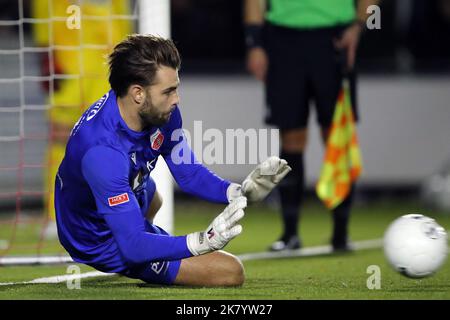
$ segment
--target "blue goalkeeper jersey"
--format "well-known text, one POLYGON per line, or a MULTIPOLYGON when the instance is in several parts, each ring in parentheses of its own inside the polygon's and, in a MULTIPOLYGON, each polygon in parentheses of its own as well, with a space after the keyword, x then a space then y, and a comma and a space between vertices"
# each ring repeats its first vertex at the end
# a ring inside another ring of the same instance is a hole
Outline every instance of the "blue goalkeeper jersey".
POLYGON ((148 232, 139 200, 144 192, 151 172, 155 166, 159 156, 163 157, 180 188, 184 191, 210 201, 220 203, 228 203, 226 193, 230 182, 222 179, 210 171, 196 160, 183 135, 179 131, 182 127, 182 119, 178 106, 174 109, 169 120, 165 125, 138 132, 130 130, 120 115, 115 92, 111 90, 85 111, 72 130, 66 149, 65 156, 59 168, 55 186, 55 206, 59 240, 75 261, 87 264, 105 272, 120 272, 133 265, 155 261, 166 261, 182 259, 192 255, 187 247, 186 236, 172 236, 148 232), (180 164, 180 158, 185 159, 180 164))

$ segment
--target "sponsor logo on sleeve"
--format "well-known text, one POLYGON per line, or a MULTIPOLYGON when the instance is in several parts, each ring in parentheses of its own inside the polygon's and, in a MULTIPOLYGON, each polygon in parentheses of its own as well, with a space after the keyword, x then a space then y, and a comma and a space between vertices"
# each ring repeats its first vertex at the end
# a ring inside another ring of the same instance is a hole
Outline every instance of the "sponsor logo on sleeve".
POLYGON ((111 197, 108 198, 108 203, 110 207, 114 206, 119 205, 123 203, 129 202, 129 198, 127 193, 125 193, 111 197))

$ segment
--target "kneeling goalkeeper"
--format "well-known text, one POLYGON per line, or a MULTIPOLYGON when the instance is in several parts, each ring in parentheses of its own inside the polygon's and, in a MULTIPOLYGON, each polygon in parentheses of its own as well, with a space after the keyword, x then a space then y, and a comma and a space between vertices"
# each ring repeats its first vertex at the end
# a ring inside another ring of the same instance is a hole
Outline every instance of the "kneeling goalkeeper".
POLYGON ((111 90, 85 111, 72 130, 64 158, 58 170, 55 187, 55 206, 59 240, 75 261, 89 265, 103 272, 119 273, 127 277, 140 279, 149 283, 201 286, 230 286, 241 285, 245 279, 241 262, 235 256, 220 250, 243 230, 238 221, 243 217, 247 201, 258 201, 264 198, 291 169, 286 162, 275 157, 269 158, 251 172, 241 185, 224 180, 210 171, 196 160, 183 135, 177 133, 182 127, 178 93, 180 60, 179 54, 172 41, 152 36, 132 35, 117 45, 109 57, 111 90), (204 231, 181 236, 172 236, 151 221, 161 205, 161 199, 150 173, 160 155, 164 158, 173 176, 183 191, 212 202, 229 204, 204 231), (181 157, 190 161, 179 161, 181 157))

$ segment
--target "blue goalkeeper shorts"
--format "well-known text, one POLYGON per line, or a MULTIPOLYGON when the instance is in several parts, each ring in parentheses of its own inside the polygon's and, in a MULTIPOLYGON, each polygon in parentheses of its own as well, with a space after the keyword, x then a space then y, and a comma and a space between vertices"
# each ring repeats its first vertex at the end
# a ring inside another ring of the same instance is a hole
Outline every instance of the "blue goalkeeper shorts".
MULTIPOLYGON (((181 264, 181 260, 174 260, 172 261, 164 261, 150 262, 134 266, 123 271, 120 274, 130 278, 139 279, 145 282, 153 284, 173 284, 174 281, 177 275, 181 264)), ((156 186, 154 181, 150 176, 143 193, 137 198, 140 204, 142 216, 143 214, 144 218, 150 206, 150 205, 156 190, 156 186)), ((171 235, 160 227, 152 224, 145 219, 145 227, 147 232, 156 234, 171 235)))

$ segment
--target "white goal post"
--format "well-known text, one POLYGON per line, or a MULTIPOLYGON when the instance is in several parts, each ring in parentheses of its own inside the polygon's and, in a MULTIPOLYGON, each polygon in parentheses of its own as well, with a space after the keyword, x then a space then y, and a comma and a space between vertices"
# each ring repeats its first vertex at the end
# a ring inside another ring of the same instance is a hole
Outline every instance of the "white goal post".
MULTIPOLYGON (((167 38, 170 37, 170 0, 140 0, 139 5, 139 33, 144 34, 152 34, 167 38)), ((169 233, 173 232, 174 199, 173 194, 173 180, 169 170, 163 159, 159 159, 152 175, 156 183, 157 189, 160 193, 163 199, 163 204, 155 218, 154 223, 164 229, 169 233)))

